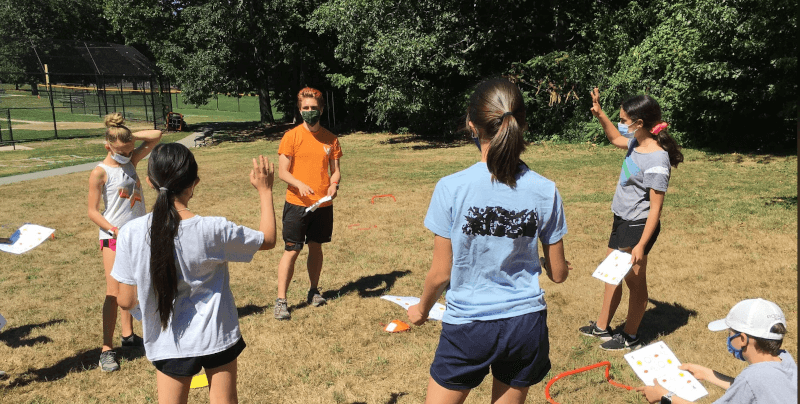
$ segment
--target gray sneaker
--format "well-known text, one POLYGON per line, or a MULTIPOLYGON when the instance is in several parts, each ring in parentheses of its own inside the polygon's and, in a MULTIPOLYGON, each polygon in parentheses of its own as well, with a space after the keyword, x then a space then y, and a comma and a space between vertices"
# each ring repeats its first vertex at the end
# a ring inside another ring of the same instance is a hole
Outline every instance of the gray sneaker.
POLYGON ((101 353, 100 356, 99 363, 100 369, 104 372, 109 372, 118 371, 120 368, 119 364, 116 359, 116 355, 114 351, 109 350, 101 353))
POLYGON ((318 289, 314 288, 309 290, 307 297, 307 303, 308 303, 315 307, 319 307, 326 304, 328 302, 321 295, 318 289))
POLYGON ((280 320, 291 320, 291 315, 289 311, 286 299, 277 298, 275 302, 274 313, 274 318, 280 320))

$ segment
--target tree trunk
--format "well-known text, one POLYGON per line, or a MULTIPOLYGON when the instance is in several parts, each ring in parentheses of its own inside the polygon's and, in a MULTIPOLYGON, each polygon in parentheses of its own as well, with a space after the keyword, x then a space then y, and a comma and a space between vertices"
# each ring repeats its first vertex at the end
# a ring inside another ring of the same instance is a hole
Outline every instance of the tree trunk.
POLYGON ((32 82, 30 83, 31 89, 31 95, 34 96, 38 96, 39 94, 38 85, 36 82, 32 82))
POLYGON ((260 79, 257 84, 258 88, 257 88, 259 97, 260 117, 261 124, 266 125, 275 123, 274 117, 272 111, 271 103, 268 86, 268 81, 265 79, 260 79))

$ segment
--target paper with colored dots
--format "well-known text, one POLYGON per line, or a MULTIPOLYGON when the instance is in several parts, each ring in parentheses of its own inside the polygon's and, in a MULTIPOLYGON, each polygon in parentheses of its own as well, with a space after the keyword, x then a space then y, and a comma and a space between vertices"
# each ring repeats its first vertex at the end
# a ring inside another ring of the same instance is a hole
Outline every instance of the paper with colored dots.
POLYGON ((610 284, 619 285, 620 283, 625 277, 632 267, 630 263, 631 258, 631 254, 626 253, 619 250, 614 250, 597 268, 592 275, 594 277, 610 284))
MULTIPOLYGON (((421 299, 417 297, 405 296, 395 296, 385 295, 380 298, 399 305, 403 307, 407 310, 411 306, 419 303, 421 299)), ((440 303, 436 302, 430 311, 428 318, 434 320, 441 321, 446 307, 440 303)))
POLYGON ((682 364, 663 341, 660 341, 624 355, 624 357, 639 378, 647 385, 652 386, 655 378, 665 388, 682 398, 689 401, 694 401, 709 394, 701 383, 689 372, 677 368, 682 364))
POLYGON ((3 251, 15 254, 21 254, 30 250, 38 246, 54 233, 54 229, 48 228, 41 226, 30 224, 25 224, 16 231, 10 238, 12 242, 11 244, 0 244, 0 251, 3 251))

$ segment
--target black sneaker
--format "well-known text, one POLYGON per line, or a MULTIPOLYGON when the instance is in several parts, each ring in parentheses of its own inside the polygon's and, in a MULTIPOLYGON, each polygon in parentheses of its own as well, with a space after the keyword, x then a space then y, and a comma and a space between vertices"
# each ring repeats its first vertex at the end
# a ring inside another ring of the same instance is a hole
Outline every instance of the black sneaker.
POLYGON ((601 344, 599 348, 609 351, 632 350, 636 350, 641 347, 639 338, 632 338, 622 331, 621 333, 616 334, 608 341, 601 344))
POLYGON ((589 325, 578 328, 580 333, 587 336, 599 338, 602 342, 608 341, 612 339, 612 335, 610 334, 608 330, 601 330, 596 326, 596 322, 590 321, 589 325))
POLYGON ((326 304, 328 302, 321 295, 318 289, 314 288, 309 290, 307 297, 307 303, 315 307, 319 307, 326 304))
POLYGON ((122 337, 121 341, 121 345, 124 347, 143 347, 143 339, 134 333, 133 332, 130 336, 126 337, 122 337))

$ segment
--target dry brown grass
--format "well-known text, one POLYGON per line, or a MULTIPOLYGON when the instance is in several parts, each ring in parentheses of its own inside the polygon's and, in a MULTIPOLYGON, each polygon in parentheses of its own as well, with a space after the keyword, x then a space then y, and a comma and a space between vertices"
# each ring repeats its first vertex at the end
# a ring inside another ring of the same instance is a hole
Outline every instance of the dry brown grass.
MULTIPOLYGON (((472 144, 445 149, 388 135, 354 134, 340 138, 344 149, 342 190, 335 204, 334 241, 326 246, 321 286, 330 304, 318 309, 301 304, 308 286, 303 252, 288 297, 294 309, 292 322, 274 321, 271 311, 276 292, 276 270, 282 249, 259 253, 251 264, 231 264, 232 287, 240 313, 241 328, 248 347, 239 360, 239 395, 243 403, 416 403, 423 402, 428 373, 441 326, 434 322, 401 334, 385 334, 380 324, 406 317, 399 307, 377 298, 380 294, 419 295, 431 259, 432 235, 421 224, 436 180, 472 164, 478 156, 472 144), (392 193, 398 201, 384 198, 370 203, 371 196, 392 193)), ((641 331, 646 338, 665 340, 682 361, 709 365, 726 374, 737 375, 745 365, 726 353, 724 335, 708 332, 706 322, 723 317, 738 300, 759 296, 777 302, 789 317, 789 333, 784 346, 797 357, 797 158, 792 157, 716 155, 686 149, 687 162, 674 172, 665 206, 662 234, 650 257, 650 303, 641 331)), ((21 256, 3 255, 0 259, 0 312, 10 321, 0 336, 0 367, 12 376, 0 384, 0 403, 139 403, 156 401, 154 368, 139 351, 123 351, 122 371, 103 375, 96 367, 101 339, 101 313, 104 285, 96 228, 86 216, 86 173, 0 186, 0 232, 9 233, 14 226, 28 221, 57 229, 56 238, 21 256)), ((565 239, 567 255, 576 269, 564 284, 543 283, 548 304, 553 372, 547 377, 606 359, 613 363, 612 376, 624 384, 639 384, 621 355, 600 351, 594 342, 579 335, 576 329, 597 315, 603 286, 590 273, 603 258, 611 219, 609 208, 623 153, 605 146, 533 144, 523 158, 532 168, 556 182, 563 196, 570 231, 565 239)), ((278 141, 224 144, 195 151, 202 178, 191 207, 197 214, 224 216, 240 224, 258 226, 257 196, 246 178, 252 156, 262 153, 275 159, 278 141)), ((560 403, 644 403, 641 397, 604 383, 601 369, 560 380, 551 391, 560 403)), ((489 402, 489 378, 469 396, 468 403, 489 402)), ((528 402, 544 403, 544 382, 531 388, 528 402)), ((280 220, 285 184, 276 185, 276 210, 280 220)), ((207 402, 207 391, 192 390, 190 402, 207 402)), ((613 324, 618 326, 626 315, 624 303, 613 324)), ((722 391, 710 385, 708 403, 722 391)), ((146 201, 151 204, 155 195, 147 190, 146 201)))

